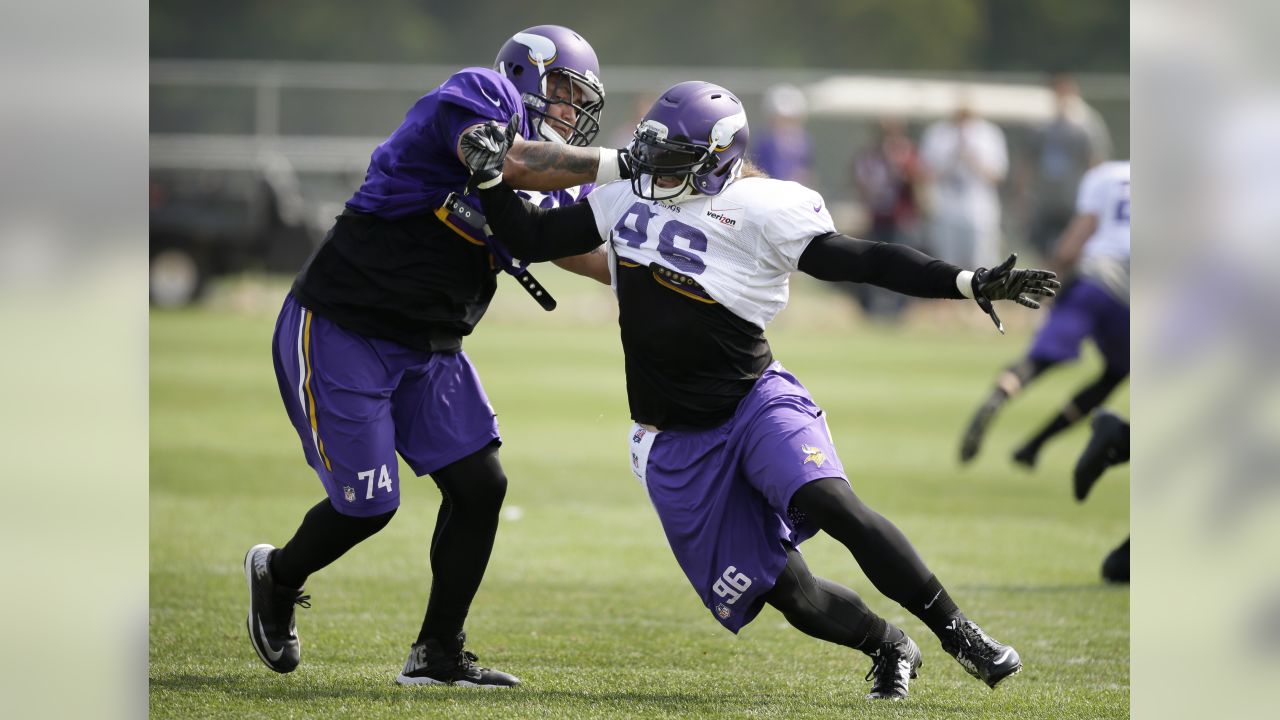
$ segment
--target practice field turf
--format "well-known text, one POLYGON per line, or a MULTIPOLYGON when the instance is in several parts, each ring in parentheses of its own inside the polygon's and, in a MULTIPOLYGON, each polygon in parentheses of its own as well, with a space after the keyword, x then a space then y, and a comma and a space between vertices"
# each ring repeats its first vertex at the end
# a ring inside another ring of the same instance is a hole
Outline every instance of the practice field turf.
MULTIPOLYGON (((299 611, 303 665, 291 675, 276 675, 259 662, 246 636, 243 554, 255 542, 282 545, 321 492, 282 409, 271 366, 270 343, 277 291, 151 316, 150 713, 155 718, 683 717, 1120 718, 1129 714, 1129 591, 1097 580, 1102 557, 1128 533, 1128 472, 1122 468, 1107 475, 1084 506, 1071 500, 1070 470, 1087 434, 1082 426, 1050 443, 1034 473, 1015 468, 1008 454, 1098 368, 1097 354, 1049 376, 1004 409, 974 467, 959 468, 955 460, 961 428, 1001 366, 1026 349, 1029 316, 1003 339, 990 325, 949 326, 928 315, 898 329, 853 324, 845 299, 805 286, 769 334, 776 354, 826 409, 839 452, 857 493, 903 529, 963 609, 993 635, 1019 649, 1026 669, 994 692, 963 672, 919 621, 876 592, 844 549, 821 535, 802 547, 814 572, 857 589, 871 607, 912 634, 925 654, 908 702, 893 704, 865 701, 867 658, 804 636, 768 608, 737 637, 723 630, 701 605, 672 558, 655 515, 627 466, 627 417, 620 350, 608 292, 544 271, 563 308, 548 316, 506 280, 494 310, 466 345, 500 416, 510 490, 492 561, 468 623, 469 643, 484 663, 519 675, 525 685, 512 691, 399 687, 393 682, 421 621, 430 577, 426 556, 439 495, 429 478, 417 479, 402 465, 403 504, 392 525, 308 582, 313 608, 299 611)), ((1127 386, 1108 404, 1127 415, 1127 386)))

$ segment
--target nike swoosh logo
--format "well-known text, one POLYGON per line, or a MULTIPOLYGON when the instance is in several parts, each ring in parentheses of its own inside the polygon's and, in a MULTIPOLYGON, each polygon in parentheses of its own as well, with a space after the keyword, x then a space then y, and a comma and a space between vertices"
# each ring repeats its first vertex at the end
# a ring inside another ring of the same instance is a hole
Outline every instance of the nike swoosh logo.
POLYGON ((257 618, 257 631, 260 642, 266 654, 272 662, 278 661, 283 655, 284 649, 274 650, 266 637, 262 627, 260 618, 257 618))
POLYGON ((496 107, 500 107, 500 101, 492 98, 485 91, 482 86, 480 89, 481 94, 487 99, 496 107))
MULTIPOLYGON (((925 610, 929 609, 940 596, 942 591, 940 589, 937 594, 926 604, 923 606, 925 610)), ((817 209, 814 210, 817 211, 817 209)))

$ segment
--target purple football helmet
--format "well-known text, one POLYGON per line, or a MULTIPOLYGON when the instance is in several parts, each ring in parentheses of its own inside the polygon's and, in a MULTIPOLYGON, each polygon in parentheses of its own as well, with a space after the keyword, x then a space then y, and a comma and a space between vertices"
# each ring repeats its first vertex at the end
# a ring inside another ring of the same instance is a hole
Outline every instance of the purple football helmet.
POLYGON ((749 131, 745 111, 740 100, 725 88, 708 82, 691 81, 678 84, 665 91, 651 107, 638 126, 631 147, 633 159, 632 189, 637 196, 652 200, 680 201, 694 194, 718 195, 731 179, 738 175, 748 145, 749 131), (682 181, 670 187, 659 187, 672 179, 682 181))
POLYGON ((604 103, 604 88, 599 78, 600 70, 596 54, 588 42, 577 33, 565 27, 553 25, 539 25, 517 33, 502 46, 495 60, 494 69, 508 79, 522 95, 523 101, 530 114, 530 124, 540 139, 580 146, 588 146, 599 132, 599 119, 604 103))

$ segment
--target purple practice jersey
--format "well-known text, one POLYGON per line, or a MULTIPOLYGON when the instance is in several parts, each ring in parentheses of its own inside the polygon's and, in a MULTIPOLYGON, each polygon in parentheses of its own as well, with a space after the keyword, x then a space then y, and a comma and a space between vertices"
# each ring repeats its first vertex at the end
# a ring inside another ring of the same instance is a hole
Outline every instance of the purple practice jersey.
POLYGON ((441 205, 450 191, 462 191, 471 174, 456 155, 460 136, 467 127, 493 120, 506 124, 514 113, 520 115, 521 135, 531 137, 519 93, 506 78, 489 69, 474 67, 458 71, 439 87, 419 99, 407 113, 402 124, 373 152, 363 185, 346 203, 348 208, 390 219, 433 211, 441 205))

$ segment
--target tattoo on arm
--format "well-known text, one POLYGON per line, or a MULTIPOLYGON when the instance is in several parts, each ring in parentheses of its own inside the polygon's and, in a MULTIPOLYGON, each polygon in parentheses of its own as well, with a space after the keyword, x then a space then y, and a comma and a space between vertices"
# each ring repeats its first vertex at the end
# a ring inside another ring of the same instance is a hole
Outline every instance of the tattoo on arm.
POLYGON ((561 170, 569 172, 595 174, 599 158, 599 151, 594 148, 589 149, 572 146, 557 145, 550 143, 537 142, 520 145, 523 149, 519 159, 529 170, 540 172, 551 170, 561 170))

